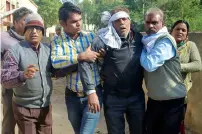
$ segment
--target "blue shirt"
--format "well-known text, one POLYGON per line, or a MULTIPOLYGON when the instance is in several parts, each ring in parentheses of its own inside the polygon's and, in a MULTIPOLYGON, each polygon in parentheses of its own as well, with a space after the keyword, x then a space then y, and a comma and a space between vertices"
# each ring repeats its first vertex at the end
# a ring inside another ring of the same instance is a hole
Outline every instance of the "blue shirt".
POLYGON ((165 61, 170 59, 174 57, 176 53, 176 52, 174 47, 169 39, 165 38, 166 39, 162 39, 155 44, 155 45, 149 53, 146 50, 146 48, 143 48, 141 55, 140 61, 142 66, 143 66, 146 71, 151 72, 156 70, 165 63, 165 61))

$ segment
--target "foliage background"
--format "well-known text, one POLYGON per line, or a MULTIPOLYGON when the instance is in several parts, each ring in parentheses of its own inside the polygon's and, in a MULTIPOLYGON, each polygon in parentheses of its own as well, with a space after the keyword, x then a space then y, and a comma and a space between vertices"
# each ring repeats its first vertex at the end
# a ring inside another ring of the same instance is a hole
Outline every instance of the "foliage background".
MULTIPOLYGON (((158 7, 164 11, 165 15, 165 22, 167 27, 170 28, 173 23, 177 20, 182 19, 188 21, 191 27, 191 31, 202 31, 202 0, 83 0, 81 3, 80 0, 73 0, 73 2, 79 6, 83 12, 83 23, 89 25, 93 25, 95 31, 100 28, 104 26, 103 25, 100 20, 100 16, 103 11, 109 11, 114 8, 112 7, 118 6, 122 6, 126 7, 130 9, 130 13, 131 19, 137 30, 142 31, 144 31, 143 26, 144 12, 145 14, 146 10, 152 7, 158 7)), ((60 0, 34 0, 39 7, 38 10, 39 14, 44 18, 46 27, 47 27, 58 24, 58 10, 61 5, 61 4, 60 0)), ((86 29, 85 25, 84 24, 84 29, 86 29)))

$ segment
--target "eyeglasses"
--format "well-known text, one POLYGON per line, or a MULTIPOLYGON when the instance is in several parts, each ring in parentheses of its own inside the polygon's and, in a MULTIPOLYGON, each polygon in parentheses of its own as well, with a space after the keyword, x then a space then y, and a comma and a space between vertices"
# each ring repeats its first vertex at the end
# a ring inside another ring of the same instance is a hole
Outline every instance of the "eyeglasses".
POLYGON ((27 27, 26 29, 27 33, 28 31, 29 33, 34 31, 35 29, 37 33, 41 33, 42 32, 42 28, 40 27, 36 27, 38 26, 34 27, 36 26, 32 27, 27 27))

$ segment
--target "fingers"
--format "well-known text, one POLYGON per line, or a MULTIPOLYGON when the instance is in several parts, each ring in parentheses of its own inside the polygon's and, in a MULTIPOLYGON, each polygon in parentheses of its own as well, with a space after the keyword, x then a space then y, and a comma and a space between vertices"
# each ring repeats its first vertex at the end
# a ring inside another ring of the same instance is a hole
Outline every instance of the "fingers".
POLYGON ((101 109, 99 103, 95 104, 90 104, 89 103, 88 108, 91 113, 95 113, 100 112, 101 109))
POLYGON ((37 66, 32 64, 30 65, 26 68, 31 70, 29 71, 36 71, 34 72, 39 71, 39 69, 35 67, 37 66))
POLYGON ((34 77, 36 72, 40 70, 34 66, 36 65, 29 65, 25 71, 24 72, 24 77, 27 79, 33 78, 34 77))
POLYGON ((91 43, 88 48, 85 50, 91 51, 91 43))
POLYGON ((94 52, 94 55, 96 55, 96 58, 100 56, 100 53, 94 52))
POLYGON ((99 50, 99 54, 103 57, 106 55, 106 51, 104 49, 100 49, 102 50, 99 50))
POLYGON ((91 93, 93 94, 88 95, 88 105, 89 111, 93 113, 100 112, 100 106, 98 97, 96 93, 91 93))

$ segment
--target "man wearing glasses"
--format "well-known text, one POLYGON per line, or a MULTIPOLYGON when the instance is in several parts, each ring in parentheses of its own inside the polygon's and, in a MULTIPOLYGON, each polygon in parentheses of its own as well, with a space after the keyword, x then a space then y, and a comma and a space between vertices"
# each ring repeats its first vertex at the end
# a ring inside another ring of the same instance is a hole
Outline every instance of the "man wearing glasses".
POLYGON ((5 53, 3 63, 3 68, 1 72, 1 79, 3 87, 8 88, 8 89, 13 88, 14 93, 13 98, 13 108, 14 116, 20 131, 23 134, 34 134, 39 133, 48 134, 52 134, 52 110, 50 102, 50 98, 52 90, 51 71, 50 50, 49 46, 41 43, 42 38, 44 34, 44 25, 43 20, 39 14, 30 14, 25 20, 25 31, 24 29, 25 40, 20 42, 12 47, 5 53))

